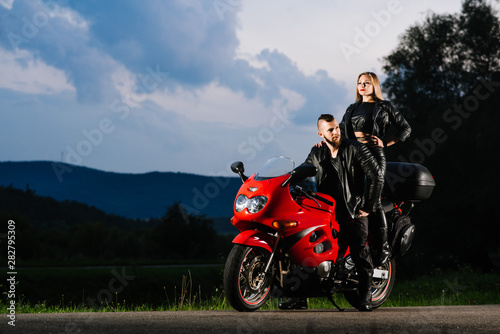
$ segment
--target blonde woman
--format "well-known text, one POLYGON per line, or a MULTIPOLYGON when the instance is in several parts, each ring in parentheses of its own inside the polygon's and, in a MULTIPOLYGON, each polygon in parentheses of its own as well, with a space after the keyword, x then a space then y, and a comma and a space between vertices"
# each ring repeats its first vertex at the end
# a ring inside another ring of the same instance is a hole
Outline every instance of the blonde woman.
MULTIPOLYGON (((379 80, 376 74, 372 72, 364 72, 359 74, 356 84, 356 101, 348 107, 339 126, 344 136, 350 139, 357 140, 366 144, 379 163, 380 177, 383 182, 386 166, 386 161, 384 152, 384 148, 407 139, 411 133, 411 129, 408 123, 404 118, 402 114, 397 111, 391 102, 383 99, 379 80), (391 128, 395 129, 394 134, 386 138, 387 132, 391 128)), ((374 251, 374 265, 376 266, 385 263, 390 255, 389 247, 387 239, 387 223, 381 207, 379 205, 379 209, 371 219, 371 226, 376 235, 376 244, 374 251)))
POLYGON ((340 125, 344 135, 351 139, 356 139, 372 147, 379 147, 383 148, 405 140, 409 137, 411 130, 409 125, 402 115, 395 108, 391 102, 383 99, 378 77, 372 72, 364 72, 358 75, 356 91, 356 101, 348 107, 340 125), (389 127, 394 127, 396 131, 391 137, 385 138, 386 133, 389 127))

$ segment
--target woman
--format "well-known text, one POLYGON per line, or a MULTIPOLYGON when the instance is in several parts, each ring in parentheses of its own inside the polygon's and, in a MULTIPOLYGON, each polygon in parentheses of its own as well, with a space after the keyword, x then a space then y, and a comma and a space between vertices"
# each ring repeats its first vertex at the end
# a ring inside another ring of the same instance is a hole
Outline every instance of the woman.
MULTIPOLYGON (((364 72, 358 75, 356 93, 356 101, 348 107, 340 125, 343 136, 348 138, 357 140, 366 144, 379 163, 380 171, 380 177, 383 181, 385 175, 386 163, 384 148, 405 140, 409 137, 411 130, 410 126, 404 118, 389 101, 383 100, 379 80, 375 73, 369 72, 364 72), (396 130, 392 136, 385 138, 387 130, 392 127, 396 130)), ((387 222, 380 204, 379 208, 375 217, 373 219, 374 231, 378 234, 376 252, 374 260, 376 266, 380 265, 386 262, 390 254, 387 239, 387 222)))
POLYGON ((372 147, 378 147, 383 148, 405 140, 409 137, 411 130, 409 125, 404 118, 394 107, 390 101, 383 100, 379 80, 375 73, 369 72, 364 72, 358 75, 356 93, 356 101, 348 107, 340 125, 343 135, 351 139, 356 139, 365 143, 372 147), (390 126, 396 127, 396 132, 392 136, 384 140, 382 139, 385 135, 387 130, 390 126))

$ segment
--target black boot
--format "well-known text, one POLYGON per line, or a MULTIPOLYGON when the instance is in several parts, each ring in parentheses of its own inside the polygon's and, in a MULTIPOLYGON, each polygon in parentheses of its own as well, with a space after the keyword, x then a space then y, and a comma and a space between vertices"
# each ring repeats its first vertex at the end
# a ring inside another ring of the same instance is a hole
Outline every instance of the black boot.
POLYGON ((305 298, 289 298, 287 301, 279 303, 278 308, 282 310, 301 309, 307 309, 307 299, 305 298))
POLYGON ((368 312, 372 311, 372 295, 371 291, 372 281, 372 274, 369 275, 365 277, 360 277, 358 289, 359 293, 359 303, 358 310, 364 312, 368 312))
POLYGON ((360 303, 358 309, 359 311, 364 312, 371 312, 372 310, 372 301, 371 303, 372 295, 371 290, 367 290, 369 291, 365 291, 361 292, 360 297, 360 303))
POLYGON ((335 263, 334 266, 333 273, 333 277, 338 280, 340 280, 344 279, 345 269, 345 262, 344 258, 338 258, 335 263))
POLYGON ((386 263, 389 259, 391 255, 390 248, 388 241, 388 227, 386 217, 383 209, 379 208, 376 212, 372 222, 376 226, 372 229, 375 231, 376 240, 375 243, 375 250, 373 256, 373 260, 375 268, 386 263))

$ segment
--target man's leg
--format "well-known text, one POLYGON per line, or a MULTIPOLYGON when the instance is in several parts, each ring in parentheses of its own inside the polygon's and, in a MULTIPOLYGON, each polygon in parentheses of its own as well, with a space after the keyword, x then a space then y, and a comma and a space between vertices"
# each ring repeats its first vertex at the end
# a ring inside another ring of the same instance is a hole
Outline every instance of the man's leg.
POLYGON ((345 263, 344 258, 347 251, 348 245, 348 235, 349 231, 344 222, 341 222, 339 226, 339 232, 337 237, 338 245, 338 252, 337 257, 335 261, 333 274, 335 275, 334 277, 338 279, 343 279, 344 275, 345 263))
POLYGON ((373 265, 369 248, 367 244, 368 228, 368 217, 360 217, 348 222, 346 227, 347 227, 349 235, 349 245, 352 258, 355 264, 359 279, 359 284, 358 288, 360 297, 358 310, 362 311, 372 311, 371 300, 371 289, 373 273, 373 265))

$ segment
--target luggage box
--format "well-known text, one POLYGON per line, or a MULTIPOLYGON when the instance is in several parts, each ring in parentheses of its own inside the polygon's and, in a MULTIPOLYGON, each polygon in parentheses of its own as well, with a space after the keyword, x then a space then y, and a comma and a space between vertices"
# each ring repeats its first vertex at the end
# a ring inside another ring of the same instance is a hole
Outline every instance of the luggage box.
POLYGON ((435 186, 435 181, 428 169, 420 164, 396 162, 388 162, 385 177, 384 187, 382 193, 382 197, 392 200, 405 201, 420 201, 429 198, 435 186))

